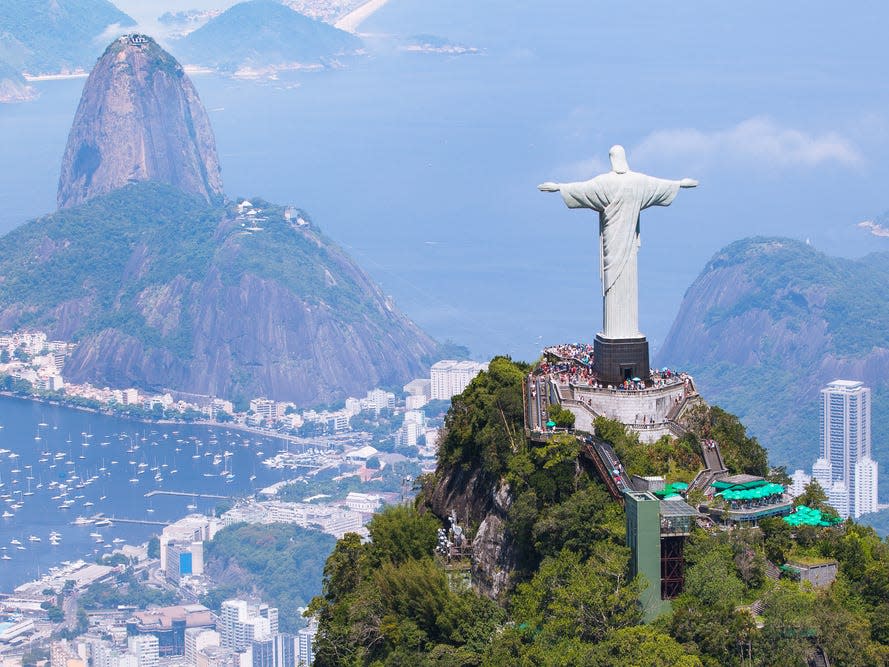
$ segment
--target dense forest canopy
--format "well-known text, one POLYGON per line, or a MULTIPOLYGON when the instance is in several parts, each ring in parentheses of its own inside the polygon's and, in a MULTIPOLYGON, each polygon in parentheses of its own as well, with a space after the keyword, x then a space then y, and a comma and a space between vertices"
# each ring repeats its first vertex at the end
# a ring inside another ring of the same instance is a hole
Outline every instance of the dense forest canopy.
MULTIPOLYGON (((436 533, 448 520, 433 515, 423 494, 413 506, 390 507, 371 521, 369 542, 350 534, 338 542, 324 569, 323 592, 310 605, 320 622, 316 665, 557 665, 721 667, 727 665, 798 666, 823 649, 834 666, 889 665, 889 546, 871 529, 849 521, 833 527, 791 526, 780 518, 764 519, 759 526, 729 530, 696 528, 686 544, 686 585, 670 612, 643 626, 638 594, 647 584, 641 577, 629 578, 624 511, 586 466, 574 436, 562 434, 543 444, 525 439, 522 422, 521 385, 529 367, 498 356, 452 404, 434 478, 427 480, 424 493, 466 470, 482 471, 493 489, 508 487, 510 500, 503 538, 515 555, 508 595, 495 601, 479 594, 459 576, 459 567, 436 551, 436 533), (789 578, 775 578, 776 566, 786 562, 817 563, 829 560, 838 562, 838 577, 831 586, 817 589, 789 578)), ((644 445, 617 421, 597 420, 596 435, 612 444, 630 473, 666 475, 669 479, 690 479, 700 467, 701 439, 718 438, 730 471, 782 477, 783 470, 769 470, 766 453, 735 417, 718 408, 703 406, 690 417, 687 437, 644 445)), ((797 502, 829 510, 823 492, 814 483, 797 502)))

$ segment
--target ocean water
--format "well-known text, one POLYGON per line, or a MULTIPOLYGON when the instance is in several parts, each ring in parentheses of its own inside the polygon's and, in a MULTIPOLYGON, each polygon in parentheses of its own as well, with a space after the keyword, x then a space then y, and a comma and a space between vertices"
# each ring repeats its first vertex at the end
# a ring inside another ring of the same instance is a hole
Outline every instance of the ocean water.
POLYGON ((163 528, 148 522, 171 522, 193 511, 210 514, 223 499, 200 497, 204 494, 228 497, 248 495, 286 477, 287 473, 260 465, 263 459, 287 446, 284 441, 223 428, 178 424, 143 424, 88 412, 0 396, 0 514, 7 512, 13 516, 0 519, 0 555, 9 555, 9 560, 0 558, 0 592, 5 592, 64 560, 93 559, 119 545, 114 540, 140 545, 163 528), (114 523, 110 526, 74 525, 76 518, 100 515, 147 523, 114 523), (154 491, 184 492, 189 495, 145 495, 154 491), (58 546, 50 544, 50 532, 62 535, 58 546))

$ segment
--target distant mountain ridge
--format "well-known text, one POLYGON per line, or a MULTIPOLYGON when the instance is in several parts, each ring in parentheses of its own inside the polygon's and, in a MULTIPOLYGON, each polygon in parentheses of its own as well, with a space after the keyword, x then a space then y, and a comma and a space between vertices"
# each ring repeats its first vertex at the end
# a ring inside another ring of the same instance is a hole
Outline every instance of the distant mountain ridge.
POLYGON ((755 238, 738 241, 717 252, 687 291, 675 321, 657 356, 658 364, 691 370, 702 392, 714 402, 739 416, 753 433, 768 447, 773 463, 809 468, 819 450, 818 391, 828 382, 838 378, 860 380, 873 388, 873 443, 876 454, 889 456, 889 320, 889 254, 881 253, 854 260, 831 257, 802 242, 784 238, 755 238))
POLYGON ((249 0, 235 5, 185 37, 172 44, 171 49, 180 59, 190 64, 202 65, 233 72, 241 68, 261 69, 298 63, 304 64, 317 63, 344 53, 353 52, 361 47, 361 39, 321 21, 305 16, 274 0, 249 0))
POLYGON ((135 25, 133 19, 106 0, 3 0, 0 4, 0 59, 18 71, 36 75, 90 68, 102 49, 101 45, 105 40, 97 41, 108 27, 115 24, 123 28, 135 25))

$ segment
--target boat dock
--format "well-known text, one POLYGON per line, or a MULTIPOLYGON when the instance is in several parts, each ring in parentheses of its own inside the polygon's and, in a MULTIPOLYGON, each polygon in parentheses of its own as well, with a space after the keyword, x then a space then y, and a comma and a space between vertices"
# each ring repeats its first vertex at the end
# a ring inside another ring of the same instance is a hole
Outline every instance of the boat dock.
POLYGON ((144 497, 149 498, 162 495, 182 497, 218 500, 231 500, 232 496, 217 495, 213 494, 197 493, 161 490, 153 490, 144 494, 144 497))
POLYGON ((158 526, 167 526, 171 524, 171 522, 158 521, 139 519, 134 519, 111 517, 101 516, 103 517, 95 517, 98 519, 106 519, 112 523, 127 524, 149 525, 158 526))

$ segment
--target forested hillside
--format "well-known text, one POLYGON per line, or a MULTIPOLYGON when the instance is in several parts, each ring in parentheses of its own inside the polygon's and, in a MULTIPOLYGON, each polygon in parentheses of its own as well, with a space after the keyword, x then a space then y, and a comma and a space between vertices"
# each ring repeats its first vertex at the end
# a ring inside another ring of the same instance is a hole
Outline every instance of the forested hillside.
POLYGON ((698 387, 709 400, 735 413, 764 444, 775 464, 809 469, 818 455, 818 391, 834 379, 861 380, 873 389, 873 433, 874 459, 883 459, 889 439, 889 320, 889 262, 885 252, 853 260, 830 256, 800 241, 783 238, 751 238, 732 243, 715 254, 687 292, 673 326, 657 356, 658 364, 686 370, 694 375, 698 387))
MULTIPOLYGON (((557 437, 544 446, 526 442, 521 425, 521 377, 528 367, 497 357, 454 402, 447 419, 436 474, 427 480, 415 507, 392 507, 370 523, 371 542, 365 543, 352 534, 339 541, 324 568, 324 592, 311 603, 320 621, 316 665, 552 665, 651 666, 804 665, 818 648, 828 653, 832 665, 880 665, 889 660, 889 548, 872 530, 849 522, 831 528, 793 527, 779 518, 762 521, 761 527, 728 531, 695 529, 688 542, 685 592, 673 602, 672 612, 644 626, 637 596, 646 582, 629 577, 623 510, 586 468, 573 437, 557 437), (459 566, 438 553, 436 532, 453 511, 471 539, 473 587, 466 584, 459 566), (789 579, 773 580, 774 567, 788 561, 811 562, 826 558, 839 562, 839 577, 831 587, 817 590, 789 579), (504 586, 489 585, 500 577, 504 586)), ((599 420, 597 435, 612 442, 630 472, 668 474, 672 479, 694 474, 702 435, 719 436, 733 471, 767 472, 765 452, 732 415, 716 409, 703 409, 686 439, 645 446, 615 422, 599 420)), ((823 493, 814 484, 799 502, 826 509, 823 493)))

